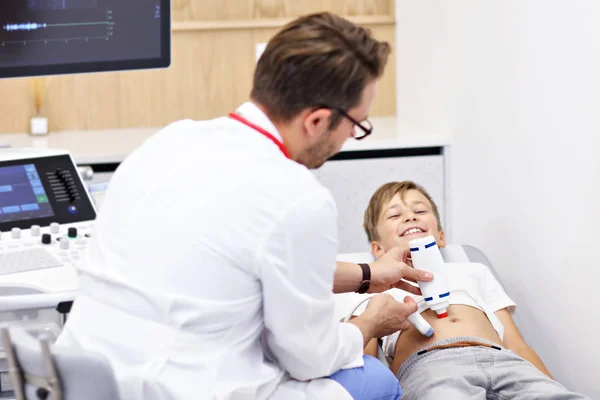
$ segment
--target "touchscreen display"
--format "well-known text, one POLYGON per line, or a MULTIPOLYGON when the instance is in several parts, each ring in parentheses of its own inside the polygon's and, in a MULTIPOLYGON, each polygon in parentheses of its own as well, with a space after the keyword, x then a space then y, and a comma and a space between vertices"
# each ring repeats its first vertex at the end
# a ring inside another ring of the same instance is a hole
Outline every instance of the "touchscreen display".
POLYGON ((54 212, 49 202, 48 197, 37 170, 34 164, 26 164, 4 167, 0 167, 0 223, 21 220, 48 217, 54 216, 54 212))

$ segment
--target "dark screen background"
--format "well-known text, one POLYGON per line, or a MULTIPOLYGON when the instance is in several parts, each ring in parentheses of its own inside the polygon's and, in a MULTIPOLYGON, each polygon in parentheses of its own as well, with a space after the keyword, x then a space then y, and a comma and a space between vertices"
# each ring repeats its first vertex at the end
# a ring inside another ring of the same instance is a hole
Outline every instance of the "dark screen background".
MULTIPOLYGON (((103 69, 110 69, 121 61, 159 59, 165 55, 163 47, 165 34, 162 20, 165 15, 163 8, 170 1, 158 0, 0 0, 0 78, 9 68, 71 65, 84 64, 104 62, 103 69)), ((169 17, 169 9, 165 16, 169 17)))

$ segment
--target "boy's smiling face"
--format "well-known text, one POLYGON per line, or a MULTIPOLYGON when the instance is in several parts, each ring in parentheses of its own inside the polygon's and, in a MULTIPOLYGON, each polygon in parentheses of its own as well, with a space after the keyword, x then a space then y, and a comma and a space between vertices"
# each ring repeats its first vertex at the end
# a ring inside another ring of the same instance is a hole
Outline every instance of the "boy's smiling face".
POLYGON ((444 232, 439 227, 431 204, 427 198, 418 190, 412 189, 406 192, 403 200, 398 193, 384 206, 378 222, 377 229, 379 240, 373 241, 371 245, 371 249, 374 256, 378 258, 390 249, 396 246, 408 248, 411 240, 428 236, 433 236, 440 248, 445 247, 445 241, 444 232))

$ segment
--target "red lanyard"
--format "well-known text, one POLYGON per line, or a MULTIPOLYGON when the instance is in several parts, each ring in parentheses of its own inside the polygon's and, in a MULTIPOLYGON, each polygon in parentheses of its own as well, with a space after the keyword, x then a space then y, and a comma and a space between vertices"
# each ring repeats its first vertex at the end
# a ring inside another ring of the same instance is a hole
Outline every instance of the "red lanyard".
POLYGON ((264 129, 256 125, 239 115, 235 113, 229 113, 229 117, 238 121, 244 124, 258 132, 269 139, 276 144, 285 156, 290 160, 291 158, 286 148, 283 143, 282 143, 275 137, 270 133, 264 129))

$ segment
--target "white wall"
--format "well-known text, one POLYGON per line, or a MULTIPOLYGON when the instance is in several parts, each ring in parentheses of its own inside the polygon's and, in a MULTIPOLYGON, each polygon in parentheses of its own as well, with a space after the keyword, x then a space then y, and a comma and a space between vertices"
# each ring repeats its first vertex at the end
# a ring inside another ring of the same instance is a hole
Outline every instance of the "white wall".
POLYGON ((509 292, 517 303, 524 336, 541 357, 557 379, 572 389, 599 399, 600 324, 600 110, 600 2, 593 0, 506 0, 491 2, 476 0, 397 0, 397 39, 395 51, 397 60, 398 117, 436 131, 451 133, 454 139, 451 179, 452 187, 452 241, 473 244, 485 251, 497 268, 509 292))

